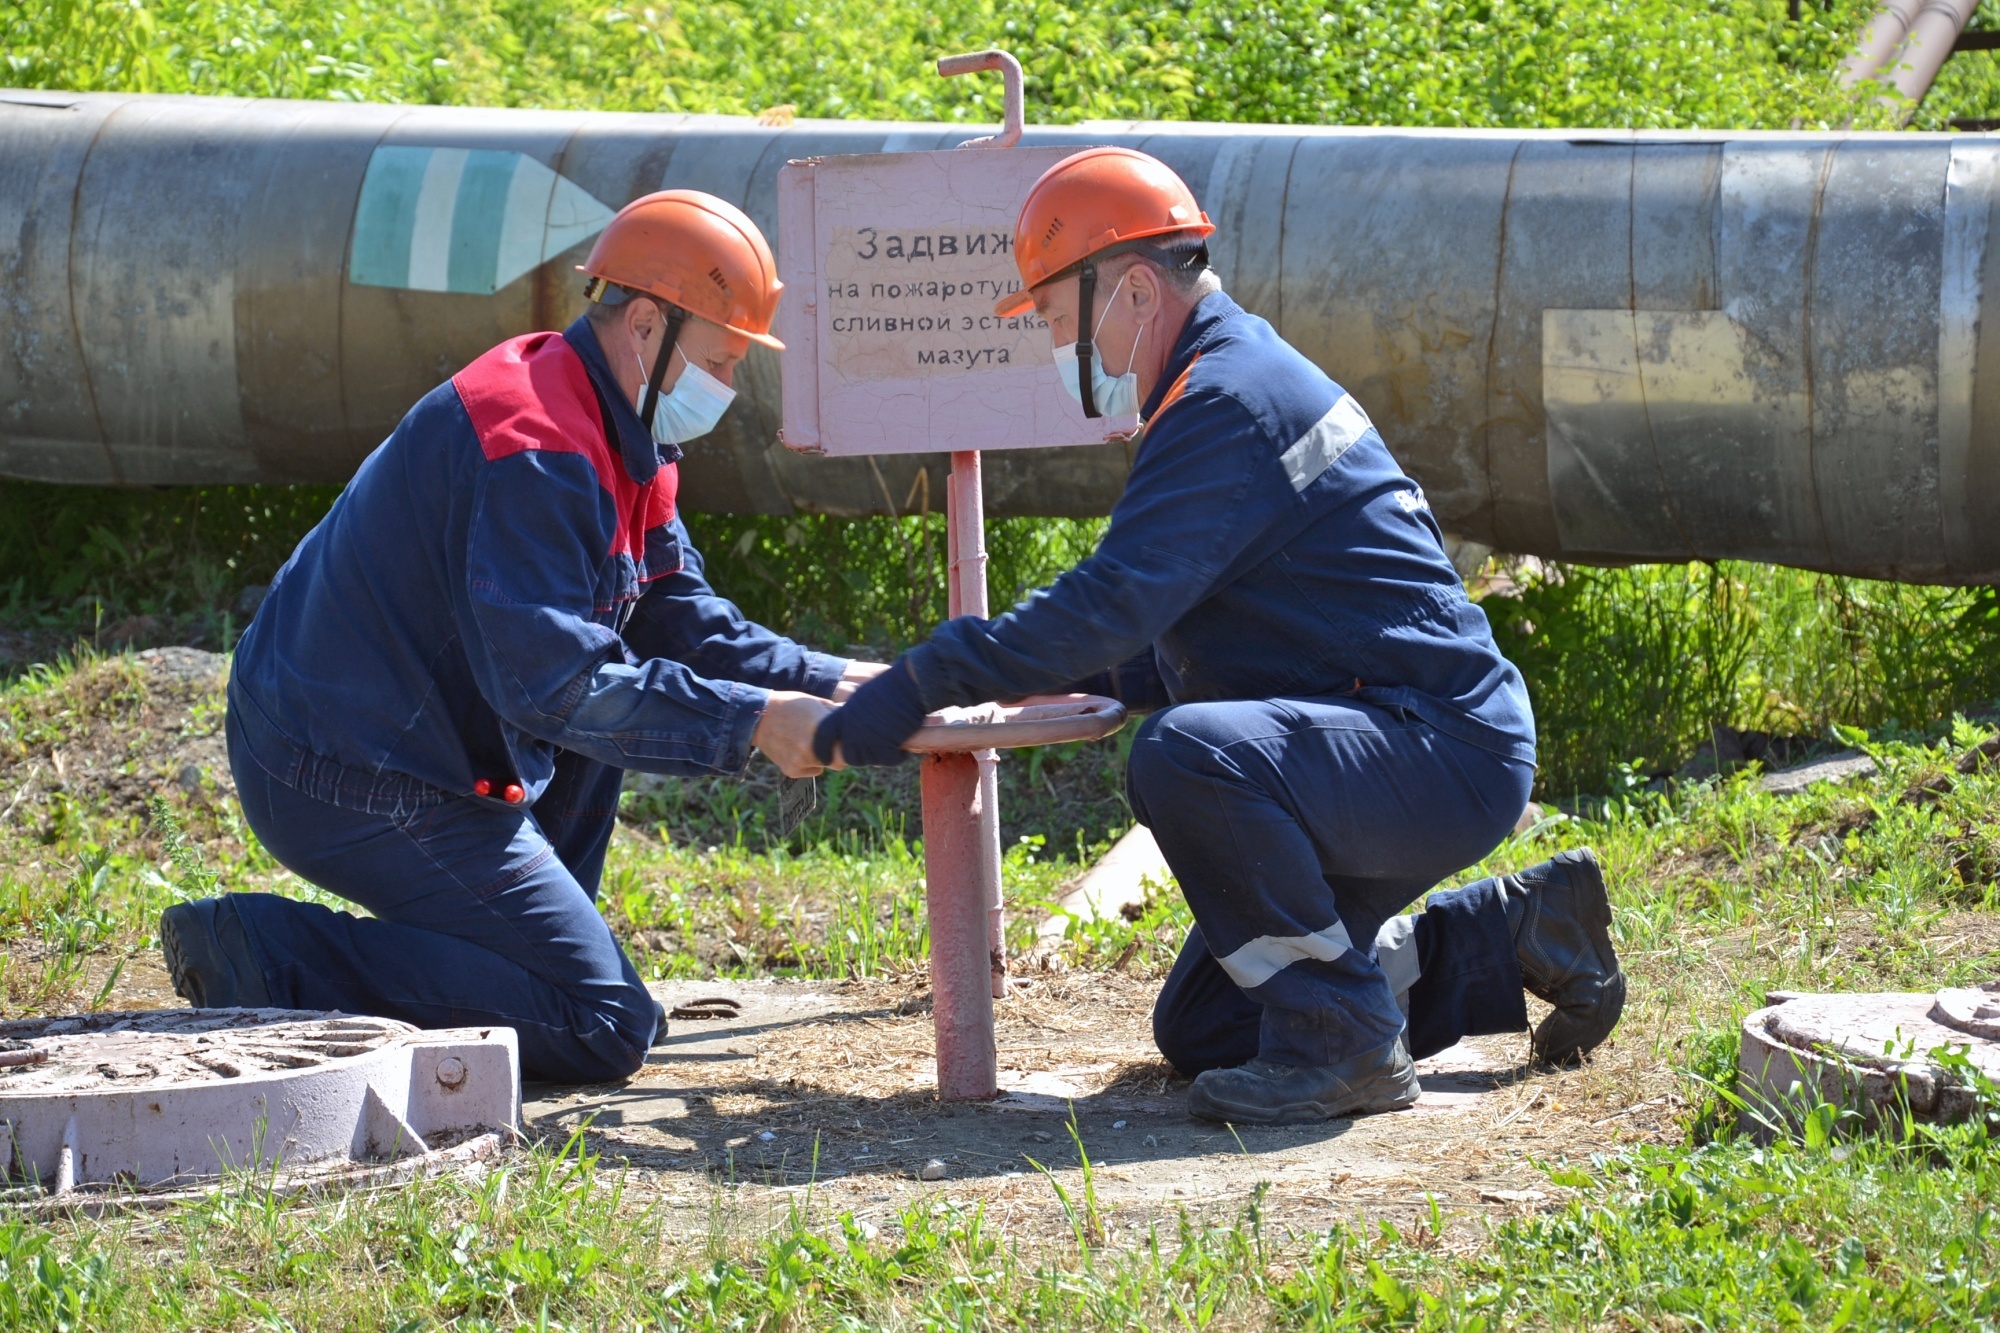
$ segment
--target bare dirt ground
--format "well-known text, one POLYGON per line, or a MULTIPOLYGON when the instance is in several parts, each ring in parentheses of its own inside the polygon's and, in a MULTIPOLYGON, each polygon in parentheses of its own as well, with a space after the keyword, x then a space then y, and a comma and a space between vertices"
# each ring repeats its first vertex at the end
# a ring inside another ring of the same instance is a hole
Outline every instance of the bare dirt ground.
POLYGON ((0 741, 0 820, 12 817, 29 826, 48 816, 52 803, 65 796, 103 817, 143 816, 153 795, 176 786, 193 799, 208 801, 233 794, 223 732, 223 687, 227 661, 221 655, 183 647, 147 649, 128 661, 74 677, 75 686, 52 695, 35 708, 26 742, 10 745, 0 741))
POLYGON ((1002 1096, 992 1103, 941 1104, 936 1098, 928 995, 913 983, 659 983, 654 992, 670 1006, 725 995, 743 1006, 736 1019, 679 1020, 636 1078, 616 1088, 528 1088, 525 1115, 531 1132, 553 1140, 583 1126, 593 1149, 630 1167, 639 1188, 706 1206, 711 1182, 729 1185, 740 1207, 782 1207, 809 1188, 818 1202, 884 1227, 913 1199, 929 1194, 984 1208, 1010 1231, 1067 1233, 1072 1223, 1051 1181, 1066 1189, 1080 1214, 1085 1182, 1069 1127, 1073 1115, 1111 1231, 1170 1220, 1180 1210, 1227 1222, 1261 1192, 1263 1217, 1284 1227, 1323 1228, 1331 1218, 1366 1214, 1426 1226, 1432 1198, 1458 1219, 1544 1206, 1559 1193, 1532 1164, 1673 1135, 1673 1076, 1624 1068, 1609 1049, 1592 1070, 1550 1074, 1525 1068, 1526 1037, 1475 1039, 1421 1064, 1424 1098, 1411 1111, 1283 1129, 1229 1128, 1191 1119, 1184 1108, 1188 1083, 1153 1055, 1148 1018, 1154 986, 1115 973, 1071 973, 1028 982, 997 1007, 1002 1096), (921 1178, 930 1162, 943 1163, 943 1180, 921 1178))
MULTIPOLYGON (((1432 1199, 1469 1247, 1483 1235, 1475 1220, 1553 1207, 1563 1194, 1534 1163, 1576 1161, 1632 1143, 1676 1139, 1677 1081, 1673 1073, 1612 1042, 1583 1070, 1539 1071, 1525 1066, 1526 1036, 1474 1039, 1419 1064, 1424 1096, 1411 1111, 1275 1129, 1210 1125, 1185 1113, 1187 1083, 1153 1054, 1148 1017, 1154 986, 1121 974, 1076 972, 1030 981, 997 1006, 1002 1095, 992 1103, 940 1103, 935 1092, 931 1017, 921 979, 854 982, 660 982, 651 989, 670 1008, 717 996, 738 1001, 736 1017, 672 1021, 670 1034, 629 1082, 578 1087, 530 1084, 524 1089, 524 1128, 530 1137, 558 1147, 578 1129, 606 1166, 626 1171, 627 1188, 676 1210, 691 1233, 708 1230, 719 1207, 748 1222, 774 1221, 803 1200, 887 1230, 909 1204, 932 1198, 984 1210, 1010 1234, 1069 1236, 1073 1221, 1054 1185, 1068 1192, 1073 1213, 1087 1228, 1086 1184, 1070 1120, 1090 1157, 1104 1240, 1133 1240, 1153 1223, 1171 1227, 1179 1214, 1226 1225, 1255 1201, 1267 1226, 1302 1232, 1361 1217, 1393 1220, 1407 1236, 1429 1231, 1432 1199), (930 1162, 943 1163, 942 1179, 923 1179, 930 1162)), ((110 995, 110 1008, 178 1006, 156 955, 135 957, 110 995)))

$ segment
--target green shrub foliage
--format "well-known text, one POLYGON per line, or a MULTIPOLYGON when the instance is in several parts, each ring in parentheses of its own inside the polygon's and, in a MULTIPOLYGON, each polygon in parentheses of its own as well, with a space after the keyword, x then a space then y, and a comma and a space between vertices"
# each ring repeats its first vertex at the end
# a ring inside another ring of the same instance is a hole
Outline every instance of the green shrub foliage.
POLYGON ((921 5, 852 0, 705 0, 704 4, 611 6, 555 0, 442 0, 245 3, 210 0, 10 0, 0 11, 9 82, 30 86, 491 105, 743 113, 788 103, 805 116, 996 120, 999 88, 991 79, 939 80, 929 66, 938 55, 996 45, 1015 51, 1027 68, 1030 117, 1046 121, 1147 118, 1289 123, 1538 126, 1767 127, 1837 125, 1855 112, 1829 75, 1872 0, 1808 4, 1793 22, 1782 0, 1735 0, 1689 5, 1643 0, 1587 5, 1571 0, 1336 0, 1329 4, 1284 0, 1111 0, 1086 6, 1044 1, 945 0, 921 5))

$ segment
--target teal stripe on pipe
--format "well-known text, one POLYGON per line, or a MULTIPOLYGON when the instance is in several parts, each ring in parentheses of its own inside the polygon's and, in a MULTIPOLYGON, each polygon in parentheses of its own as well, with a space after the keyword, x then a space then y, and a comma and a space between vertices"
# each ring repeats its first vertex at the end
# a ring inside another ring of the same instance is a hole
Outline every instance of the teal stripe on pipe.
POLYGON ((432 148, 378 147, 371 156, 356 211, 350 259, 349 280, 355 284, 398 288, 407 287, 412 234, 419 196, 432 148))
POLYGON ((460 293, 490 295, 499 288, 497 265, 510 187, 522 155, 513 152, 480 150, 469 153, 459 184, 451 224, 451 241, 446 290, 460 293))

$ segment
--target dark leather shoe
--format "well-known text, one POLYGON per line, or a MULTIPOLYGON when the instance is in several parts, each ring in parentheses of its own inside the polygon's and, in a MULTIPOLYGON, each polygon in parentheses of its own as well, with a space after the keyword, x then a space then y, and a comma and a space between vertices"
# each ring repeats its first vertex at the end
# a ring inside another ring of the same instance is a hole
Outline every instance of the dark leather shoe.
POLYGON ((1533 1033, 1533 1059, 1544 1064, 1573 1064, 1608 1037, 1621 1016, 1627 985, 1610 938, 1611 913, 1601 869, 1593 851, 1579 848, 1505 879, 1510 919, 1519 913, 1514 932, 1518 959, 1527 990, 1556 1008, 1533 1033))
POLYGON ((666 1008, 661 1002, 654 1000, 654 1006, 656 1021, 656 1028, 650 1044, 652 1048, 657 1048, 664 1044, 669 1034, 669 1016, 666 1008))
POLYGON ((176 993, 200 1008, 271 1007, 271 998, 234 906, 225 898, 199 899, 167 908, 160 919, 159 934, 164 961, 176 993))
POLYGON ((1400 1037, 1375 1051, 1333 1065, 1313 1067, 1281 1065, 1258 1058, 1236 1068, 1205 1071, 1195 1079, 1189 1098, 1189 1112, 1202 1119, 1235 1124, 1285 1124, 1321 1121, 1338 1117, 1403 1109, 1413 1105, 1421 1094, 1414 1065, 1400 1037))

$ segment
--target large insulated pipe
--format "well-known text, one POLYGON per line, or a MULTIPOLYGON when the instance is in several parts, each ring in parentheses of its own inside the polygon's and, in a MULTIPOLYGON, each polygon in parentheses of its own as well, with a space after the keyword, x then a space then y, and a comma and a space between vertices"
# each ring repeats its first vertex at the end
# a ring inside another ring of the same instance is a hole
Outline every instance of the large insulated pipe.
MULTIPOLYGON (((1127 143, 1163 157, 1187 178, 1220 228, 1213 251, 1231 291, 1358 396, 1449 530, 1502 550, 1606 562, 1731 557, 1938 583, 2000 581, 2000 322, 2000 245, 1991 245, 2000 145, 1974 135, 1429 131, 1120 123, 1029 130, 1023 144, 1127 143)), ((421 394, 500 337, 569 320, 582 301, 571 266, 611 208, 661 186, 696 186, 733 199, 774 231, 776 173, 789 158, 957 145, 968 127, 803 121, 780 129, 740 119, 0 92, 0 474, 93 483, 341 481, 421 394)), ((876 512, 917 503, 919 458, 839 459, 796 457, 778 445, 778 357, 754 350, 724 428, 691 450, 683 495, 690 510, 876 512)), ((988 513, 1103 514, 1118 495, 1129 457, 1116 446, 989 455, 988 513)), ((926 493, 943 496, 941 456, 926 493)))

